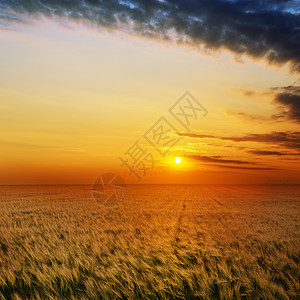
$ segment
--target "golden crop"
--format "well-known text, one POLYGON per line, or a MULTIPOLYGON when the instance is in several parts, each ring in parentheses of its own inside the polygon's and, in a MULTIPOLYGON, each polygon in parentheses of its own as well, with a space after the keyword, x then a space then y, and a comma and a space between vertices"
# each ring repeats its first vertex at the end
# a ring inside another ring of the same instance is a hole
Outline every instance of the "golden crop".
POLYGON ((100 207, 92 197, 89 186, 0 186, 0 299, 198 299, 299 299, 300 270, 299 265, 300 255, 299 215, 300 209, 300 186, 261 186, 137 185, 128 187, 128 196, 119 206, 111 208, 100 207))

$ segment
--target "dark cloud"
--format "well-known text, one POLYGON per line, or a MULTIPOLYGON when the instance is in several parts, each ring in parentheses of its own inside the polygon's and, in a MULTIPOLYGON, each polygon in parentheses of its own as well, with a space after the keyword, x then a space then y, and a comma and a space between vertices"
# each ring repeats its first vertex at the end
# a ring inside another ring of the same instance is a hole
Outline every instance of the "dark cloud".
POLYGON ((300 71, 300 25, 299 10, 300 6, 298 1, 252 0, 147 0, 113 0, 109 1, 99 0, 79 0, 75 1, 65 0, 42 0, 38 1, 30 0, 12 0, 0 1, 0 25, 7 26, 18 21, 33 21, 37 18, 44 17, 87 23, 100 28, 121 30, 146 37, 183 43, 198 48, 202 47, 212 50, 227 49, 233 52, 238 56, 245 55, 255 58, 262 58, 273 64, 281 64, 289 62, 294 70, 300 71))
POLYGON ((188 158, 205 163, 210 166, 212 166, 222 168, 250 170, 275 170, 275 168, 267 167, 258 167, 246 166, 242 166, 240 165, 250 164, 254 164, 253 162, 249 162, 237 160, 233 160, 225 159, 220 156, 212 156, 190 155, 184 155, 184 157, 188 158), (231 164, 237 164, 236 166, 231 164))
MULTIPOLYGON (((275 87, 271 88, 268 92, 263 93, 260 95, 271 95, 273 98, 273 102, 279 109, 278 113, 270 115, 265 116, 259 115, 255 115, 243 112, 226 112, 230 115, 242 118, 249 121, 268 122, 277 122, 291 121, 299 123, 300 121, 300 85, 290 85, 283 87, 275 87)), ((256 91, 246 90, 235 90, 246 96, 253 97, 257 95, 256 91)))
POLYGON ((269 144, 280 146, 298 151, 300 151, 300 132, 294 132, 288 131, 286 132, 274 132, 263 134, 250 134, 238 137, 238 136, 225 137, 221 136, 190 133, 181 133, 178 135, 193 138, 211 138, 215 139, 226 140, 236 142, 253 142, 269 144))
POLYGON ((287 155, 289 154, 277 151, 273 151, 261 150, 249 150, 248 152, 252 154, 258 155, 269 156, 282 156, 287 155))
POLYGON ((268 122, 275 122, 277 123, 282 121, 286 121, 286 115, 282 113, 274 114, 269 116, 255 115, 242 112, 226 112, 230 115, 231 115, 245 119, 249 121, 268 122))
POLYGON ((278 168, 266 167, 248 167, 240 166, 220 165, 212 165, 214 166, 222 168, 238 169, 247 170, 279 170, 278 168))
POLYGON ((205 162, 219 163, 226 164, 230 163, 231 164, 252 164, 254 163, 244 161, 236 160, 225 159, 220 156, 209 156, 191 155, 185 155, 185 157, 193 159, 198 161, 205 162))
POLYGON ((300 122, 300 86, 294 86, 290 85, 292 86, 288 86, 280 88, 273 88, 273 90, 278 90, 281 92, 277 93, 276 93, 274 101, 275 103, 283 106, 286 110, 285 114, 288 119, 293 120, 300 122))

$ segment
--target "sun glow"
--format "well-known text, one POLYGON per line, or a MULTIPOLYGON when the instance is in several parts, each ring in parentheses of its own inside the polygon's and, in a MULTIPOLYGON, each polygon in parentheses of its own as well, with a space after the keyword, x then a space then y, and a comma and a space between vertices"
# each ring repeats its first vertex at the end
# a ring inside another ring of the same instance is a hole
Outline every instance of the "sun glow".
POLYGON ((181 158, 177 157, 176 156, 175 161, 177 164, 181 163, 181 158))

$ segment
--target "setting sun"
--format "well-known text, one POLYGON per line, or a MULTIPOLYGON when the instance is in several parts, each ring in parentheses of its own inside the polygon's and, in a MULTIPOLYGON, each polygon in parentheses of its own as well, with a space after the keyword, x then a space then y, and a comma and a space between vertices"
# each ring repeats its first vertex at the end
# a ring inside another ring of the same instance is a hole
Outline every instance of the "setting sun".
POLYGON ((177 157, 176 156, 175 161, 177 164, 181 163, 181 158, 177 157))

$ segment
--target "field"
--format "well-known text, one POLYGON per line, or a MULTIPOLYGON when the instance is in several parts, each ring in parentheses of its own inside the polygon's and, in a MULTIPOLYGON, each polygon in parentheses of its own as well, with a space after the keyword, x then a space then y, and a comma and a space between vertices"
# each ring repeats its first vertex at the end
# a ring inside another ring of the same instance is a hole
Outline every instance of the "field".
POLYGON ((128 187, 128 196, 118 207, 102 208, 91 196, 90 186, 0 186, 0 299, 147 299, 300 299, 300 233, 299 228, 300 206, 300 186, 290 185, 231 186, 227 185, 134 185, 128 187))

